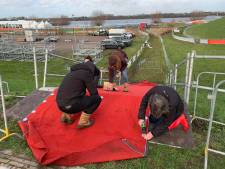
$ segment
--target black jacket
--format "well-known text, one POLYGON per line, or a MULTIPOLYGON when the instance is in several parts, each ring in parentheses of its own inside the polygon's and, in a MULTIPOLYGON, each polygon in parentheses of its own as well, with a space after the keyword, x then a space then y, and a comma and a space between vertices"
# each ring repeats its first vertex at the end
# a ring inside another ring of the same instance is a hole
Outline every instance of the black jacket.
POLYGON ((166 86, 157 86, 155 87, 154 87, 147 92, 142 99, 142 101, 139 108, 138 118, 141 119, 145 119, 145 117, 146 109, 149 104, 149 100, 150 96, 154 94, 158 94, 163 96, 168 99, 169 105, 169 110, 168 114, 166 114, 164 119, 162 123, 161 123, 157 126, 151 131, 154 137, 159 136, 168 131, 168 127, 182 114, 184 110, 184 106, 183 102, 178 94, 173 88, 166 86))
POLYGON ((59 87, 56 99, 58 105, 62 107, 65 106, 70 105, 76 99, 78 99, 83 96, 86 95, 86 89, 89 91, 90 95, 98 95, 97 87, 97 83, 100 72, 99 70, 92 62, 88 61, 89 62, 74 65, 71 67, 71 71, 64 78, 60 86, 59 87))

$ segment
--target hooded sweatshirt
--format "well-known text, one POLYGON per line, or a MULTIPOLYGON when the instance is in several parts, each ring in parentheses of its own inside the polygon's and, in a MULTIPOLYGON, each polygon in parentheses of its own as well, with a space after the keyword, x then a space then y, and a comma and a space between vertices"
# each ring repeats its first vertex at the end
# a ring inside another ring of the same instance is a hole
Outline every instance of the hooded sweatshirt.
POLYGON ((56 100, 59 106, 66 106, 71 104, 76 100, 86 95, 86 89, 89 91, 90 95, 98 95, 97 86, 96 81, 93 79, 97 76, 99 76, 100 72, 98 68, 90 61, 87 61, 89 62, 74 65, 71 67, 71 71, 64 78, 60 86, 59 87, 57 95, 56 100))
POLYGON ((173 88, 166 86, 155 86, 146 93, 142 99, 141 103, 139 108, 138 119, 145 119, 146 109, 148 107, 149 103, 149 99, 151 95, 158 94, 165 97, 168 100, 169 104, 169 112, 166 113, 168 114, 163 115, 163 121, 158 125, 151 131, 154 137, 159 136, 168 131, 168 127, 182 114, 184 110, 184 106, 183 102, 178 94, 173 88))

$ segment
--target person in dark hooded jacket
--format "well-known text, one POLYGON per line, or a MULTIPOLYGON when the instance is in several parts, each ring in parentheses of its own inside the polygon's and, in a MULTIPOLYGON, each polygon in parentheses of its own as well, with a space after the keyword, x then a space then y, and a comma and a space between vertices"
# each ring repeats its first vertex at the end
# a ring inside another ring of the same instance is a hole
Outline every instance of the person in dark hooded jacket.
POLYGON ((183 113, 184 109, 184 104, 179 95, 174 89, 168 86, 156 86, 152 88, 143 96, 139 109, 138 117, 139 121, 138 122, 141 127, 144 126, 145 120, 146 110, 149 105, 150 109, 150 115, 148 119, 151 124, 149 126, 147 134, 143 133, 142 135, 145 139, 149 140, 153 138, 153 137, 157 137, 160 136, 169 130, 168 127, 183 113))
POLYGON ((98 93, 97 88, 97 84, 100 76, 100 72, 98 68, 94 64, 91 57, 87 56, 85 59, 84 63, 77 64, 72 66, 70 71, 65 77, 59 87, 57 95, 56 100, 58 107, 63 113, 61 117, 61 122, 69 124, 74 122, 69 115, 72 114, 77 113, 82 111, 79 122, 78 123, 77 128, 82 128, 91 126, 95 122, 90 119, 91 114, 97 109, 101 102, 101 98, 98 93), (86 96, 86 88, 90 95, 91 96, 86 96))

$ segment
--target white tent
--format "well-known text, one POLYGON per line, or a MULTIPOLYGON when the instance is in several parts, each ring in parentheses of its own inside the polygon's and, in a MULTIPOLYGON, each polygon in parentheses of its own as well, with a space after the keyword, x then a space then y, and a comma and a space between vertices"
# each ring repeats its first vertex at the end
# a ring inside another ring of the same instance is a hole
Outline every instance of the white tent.
POLYGON ((37 26, 38 29, 44 29, 45 28, 45 24, 42 20, 37 26))
POLYGON ((49 28, 53 26, 47 21, 45 21, 44 25, 45 23, 45 28, 49 28))
POLYGON ((52 26, 49 22, 45 21, 45 22, 43 21, 39 22, 39 23, 35 21, 31 20, 19 20, 17 21, 0 21, 0 25, 4 26, 5 24, 5 26, 14 27, 22 26, 22 28, 27 29, 43 29, 52 27, 52 26))

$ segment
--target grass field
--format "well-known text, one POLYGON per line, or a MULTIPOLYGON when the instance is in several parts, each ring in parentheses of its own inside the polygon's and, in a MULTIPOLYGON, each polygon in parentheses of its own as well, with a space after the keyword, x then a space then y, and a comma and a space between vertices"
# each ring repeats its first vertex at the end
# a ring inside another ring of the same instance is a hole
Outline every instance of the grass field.
MULTIPOLYGON (((168 56, 169 56, 170 60, 173 64, 181 62, 186 56, 188 52, 195 50, 198 55, 224 55, 225 57, 225 49, 223 45, 210 45, 194 44, 183 42, 176 40, 173 39, 171 35, 168 35, 163 37, 168 56)), ((193 77, 192 81, 195 81, 199 73, 204 71, 213 72, 221 72, 225 73, 224 64, 225 66, 225 60, 212 60, 202 59, 198 59, 194 61, 193 77)), ((208 114, 210 105, 208 100, 203 98, 207 98, 207 96, 208 92, 201 91, 202 95, 200 95, 201 99, 201 103, 198 106, 202 109, 200 109, 205 115, 208 114)), ((212 86, 213 78, 213 76, 203 76, 200 81, 202 85, 212 86)), ((178 75, 178 80, 184 82, 185 76, 185 68, 186 64, 179 70, 178 75)), ((224 98, 223 94, 219 100, 219 104, 221 107, 217 109, 225 108, 224 104, 221 103, 223 102, 225 97, 224 98)), ((191 100, 190 107, 192 111, 194 96, 194 91, 196 90, 192 90, 191 96, 191 100)), ((223 112, 220 112, 219 115, 218 119, 222 118, 222 119, 225 123, 225 116, 223 112)), ((220 76, 217 78, 217 82, 221 80, 225 79, 225 76, 220 76)), ((182 92, 181 95, 183 94, 182 92)))
MULTIPOLYGON (((186 57, 187 52, 194 50, 200 55, 225 55, 225 50, 223 45, 199 45, 201 44, 196 45, 175 40, 170 35, 166 35, 168 36, 164 36, 164 40, 167 52, 170 59, 173 64, 178 63, 186 57)), ((193 72, 193 77, 192 81, 196 80, 198 73, 203 71, 214 72, 221 72, 225 73, 224 64, 225 66, 225 60, 211 60, 199 59, 195 60, 193 72)), ((197 107, 197 111, 198 115, 202 116, 207 118, 209 114, 210 108, 210 102, 207 98, 209 91, 200 90, 198 98, 197 107)), ((219 127, 214 125, 213 132, 210 143, 211 147, 217 148, 224 151, 225 143, 222 138, 224 135, 225 127, 219 127)), ((224 112, 225 108, 224 102, 225 102, 225 93, 219 93, 217 97, 216 109, 215 110, 214 120, 225 122, 225 116, 224 112)), ((204 76, 201 80, 201 85, 212 86, 213 76, 204 76)), ((222 168, 225 166, 220 166, 212 159, 218 156, 212 153, 208 161, 212 164, 212 168, 222 168)), ((194 88, 191 92, 190 102, 189 106, 189 110, 192 114, 193 110, 194 96, 195 91, 194 88)), ((179 82, 184 81, 185 73, 185 64, 180 71, 178 75, 179 82)), ((203 131, 207 129, 208 125, 206 122, 201 125, 193 125, 194 129, 195 129, 201 126, 205 129, 203 131)), ((198 134, 194 132, 195 136, 195 140, 199 140, 199 138, 204 137, 204 132, 198 134)), ((217 82, 221 80, 225 79, 225 76, 223 76, 218 78, 217 82)), ((224 157, 220 156, 221 160, 225 161, 224 157)), ((181 96, 183 91, 180 87, 178 90, 182 91, 181 96)), ((221 87, 221 88, 225 88, 225 85, 221 87)), ((195 167, 190 167, 193 168, 195 167)))
MULTIPOLYGON (((207 124, 195 121, 193 128, 193 133, 196 146, 192 149, 176 149, 165 146, 154 145, 150 144, 149 147, 149 155, 145 158, 103 163, 97 164, 85 165, 86 168, 91 169, 137 169, 199 169, 203 168, 204 160, 204 149, 207 130, 207 124)), ((155 82, 161 83, 165 81, 165 74, 166 70, 164 61, 163 60, 163 53, 159 39, 151 36, 150 41, 153 48, 150 49, 146 48, 139 60, 130 68, 130 81, 138 81, 146 79, 155 82), (162 70, 156 77, 153 68, 160 68, 157 70, 162 70), (152 61, 159 61, 151 65, 152 61), (140 69, 140 65, 142 67, 145 69, 140 69)), ((216 54, 220 55, 225 54, 224 46, 215 45, 211 46, 197 45, 182 42, 172 39, 171 35, 167 35, 163 37, 168 55, 172 63, 179 63, 186 55, 186 53, 192 50, 196 50, 198 54, 216 54)), ((18 69, 24 73, 26 73, 32 78, 33 73, 30 68, 34 65, 30 64, 26 64, 26 72, 23 72, 22 66, 7 62, 7 63, 0 62, 0 72, 4 72, 6 80, 11 80, 15 90, 19 89, 15 78, 17 74, 12 75, 11 70, 18 69)), ((12 137, 0 144, 0 149, 4 149, 9 148, 18 153, 22 152, 30 156, 31 153, 25 142, 15 138, 16 137, 12 137)), ((212 70, 225 72, 224 66, 225 62, 219 61, 202 62, 196 63, 193 77, 195 78, 198 72, 205 70, 213 71, 212 70)), ((211 147, 224 150, 225 144, 225 129, 217 126, 212 129, 214 133, 212 136, 211 147)), ((210 153, 209 158, 209 168, 214 169, 224 169, 225 163, 225 157, 210 153)), ((208 113, 208 109, 209 103, 206 97, 208 93, 200 93, 200 103, 197 110, 208 113)), ((50 66, 51 72, 58 71, 57 64, 62 64, 62 69, 60 70, 63 74, 67 69, 68 63, 64 62, 56 61, 51 63, 53 65, 50 66)), ((25 79, 21 85, 24 91, 29 91, 33 89, 34 85, 34 81, 31 79, 25 79)), ((134 43, 136 49, 128 48, 125 49, 129 57, 133 55, 138 47, 143 41, 143 39, 137 39, 134 43)), ((10 129, 16 132, 20 132, 20 131, 15 121, 10 121, 10 129)), ((104 66, 107 60, 107 57, 111 50, 106 50, 104 55, 106 56, 103 61, 99 63, 99 66, 104 66)), ((221 111, 225 109, 224 105, 225 97, 221 94, 221 99, 219 103, 221 111)), ((57 80, 52 79, 47 82, 50 84, 58 83, 61 79, 57 80)), ((184 70, 181 70, 179 74, 180 81, 184 78, 184 70)), ((204 78, 202 83, 209 83, 211 79, 204 78)), ((12 103, 12 99, 8 98, 7 103, 8 104, 12 103)), ((217 118, 225 117, 223 115, 219 114, 217 118)), ((0 126, 4 125, 0 119, 0 126)), ((23 78, 22 75, 17 77, 23 78)), ((39 66, 42 67, 43 63, 39 66)))
POLYGON ((192 36, 196 38, 216 39, 225 39, 225 17, 222 18, 205 24, 197 25, 192 26, 186 30, 186 32, 187 34, 192 36))
POLYGON ((154 36, 150 36, 150 40, 149 41, 152 47, 153 48, 150 48, 146 47, 143 51, 142 55, 137 60, 132 66, 129 71, 129 80, 132 82, 137 82, 145 80, 147 80, 151 82, 160 83, 165 83, 166 75, 166 69, 163 56, 163 52, 161 46, 160 39, 154 36))

